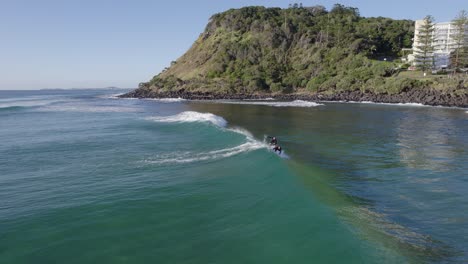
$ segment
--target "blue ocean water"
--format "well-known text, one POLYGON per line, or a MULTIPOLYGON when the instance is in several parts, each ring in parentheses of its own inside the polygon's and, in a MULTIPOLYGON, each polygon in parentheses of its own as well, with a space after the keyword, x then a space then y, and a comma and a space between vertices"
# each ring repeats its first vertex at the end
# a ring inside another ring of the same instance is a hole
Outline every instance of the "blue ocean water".
POLYGON ((0 263, 240 263, 397 263, 463 263, 468 261, 468 195, 465 191, 468 186, 468 115, 465 110, 411 105, 397 105, 256 101, 232 101, 204 102, 173 99, 153 100, 118 99, 114 96, 123 90, 86 90, 0 91, 0 263), (285 152, 279 157, 264 141, 267 135, 276 135, 285 152))

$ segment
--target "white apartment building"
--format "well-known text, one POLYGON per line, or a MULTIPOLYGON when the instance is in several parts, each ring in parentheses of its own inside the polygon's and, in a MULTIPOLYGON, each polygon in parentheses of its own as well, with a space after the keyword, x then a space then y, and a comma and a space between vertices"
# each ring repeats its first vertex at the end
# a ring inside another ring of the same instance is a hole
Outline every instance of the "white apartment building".
MULTIPOLYGON (((442 22, 440 23, 434 23, 433 41, 432 45, 434 49, 433 53, 434 65, 434 69, 447 68, 450 64, 450 53, 454 51, 457 47, 453 37, 458 31, 454 26, 452 22, 442 22)), ((408 56, 408 61, 412 61, 415 67, 417 63, 414 56, 418 50, 417 46, 420 45, 418 40, 419 30, 424 24, 426 22, 423 20, 415 20, 415 33, 413 43, 413 54, 408 56)), ((465 29, 465 41, 468 42, 468 25, 465 29)))

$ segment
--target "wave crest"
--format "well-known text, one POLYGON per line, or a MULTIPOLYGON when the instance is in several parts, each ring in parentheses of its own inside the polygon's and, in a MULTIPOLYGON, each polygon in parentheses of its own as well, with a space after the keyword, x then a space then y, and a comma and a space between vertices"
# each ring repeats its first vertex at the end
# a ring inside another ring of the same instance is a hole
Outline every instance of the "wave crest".
POLYGON ((223 118, 219 116, 209 113, 201 113, 193 111, 186 111, 175 115, 162 117, 150 117, 146 119, 158 122, 178 123, 193 122, 209 122, 215 125, 220 127, 224 127, 227 125, 227 121, 223 118))

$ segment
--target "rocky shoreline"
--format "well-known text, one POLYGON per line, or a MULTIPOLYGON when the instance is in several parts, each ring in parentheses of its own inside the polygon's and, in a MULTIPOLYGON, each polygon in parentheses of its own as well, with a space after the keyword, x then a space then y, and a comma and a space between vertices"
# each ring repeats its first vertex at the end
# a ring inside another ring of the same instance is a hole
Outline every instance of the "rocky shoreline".
POLYGON ((342 101, 386 103, 416 103, 433 106, 461 107, 465 108, 468 107, 468 96, 445 93, 434 90, 413 89, 396 94, 376 94, 369 92, 363 92, 359 90, 353 91, 344 91, 339 93, 333 94, 316 93, 316 94, 299 93, 281 94, 271 94, 267 93, 261 94, 244 94, 240 93, 234 94, 225 94, 206 92, 188 92, 183 90, 167 92, 158 91, 143 89, 137 89, 118 97, 125 98, 181 98, 191 100, 250 100, 271 98, 282 101, 304 100, 309 101, 342 101))

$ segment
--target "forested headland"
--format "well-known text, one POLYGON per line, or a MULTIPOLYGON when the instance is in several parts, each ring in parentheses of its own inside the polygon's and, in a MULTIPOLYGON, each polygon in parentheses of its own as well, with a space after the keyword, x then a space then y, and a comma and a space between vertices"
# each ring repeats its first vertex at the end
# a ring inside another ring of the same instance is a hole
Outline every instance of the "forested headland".
POLYGON ((421 100, 416 97, 436 97, 431 101, 437 101, 437 97, 459 98, 455 105, 468 104, 466 100, 468 93, 466 78, 458 76, 451 78, 434 76, 422 78, 406 70, 409 65, 399 59, 404 56, 405 49, 411 49, 414 33, 414 20, 397 20, 381 17, 362 17, 358 9, 337 4, 329 11, 322 6, 304 7, 295 5, 287 9, 259 7, 247 7, 229 10, 212 16, 205 30, 186 53, 149 81, 140 84, 139 88, 126 96, 139 97, 152 97, 173 96, 209 98, 235 98, 271 96, 286 100, 297 96, 335 100, 357 100, 364 95, 384 98, 388 97, 390 101, 401 101, 421 100), (404 98, 404 94, 416 94, 414 99, 404 98), (354 98, 347 98, 346 94, 354 94, 354 98))

